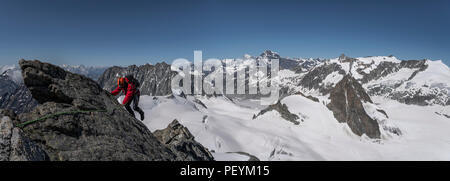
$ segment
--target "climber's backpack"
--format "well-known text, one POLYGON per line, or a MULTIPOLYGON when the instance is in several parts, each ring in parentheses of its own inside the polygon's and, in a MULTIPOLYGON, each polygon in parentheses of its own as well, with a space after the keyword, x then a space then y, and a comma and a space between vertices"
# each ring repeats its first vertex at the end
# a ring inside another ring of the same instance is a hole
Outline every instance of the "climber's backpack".
POLYGON ((137 88, 135 89, 139 89, 140 85, 139 81, 134 78, 135 77, 131 75, 127 75, 126 77, 130 83, 131 83, 137 88))

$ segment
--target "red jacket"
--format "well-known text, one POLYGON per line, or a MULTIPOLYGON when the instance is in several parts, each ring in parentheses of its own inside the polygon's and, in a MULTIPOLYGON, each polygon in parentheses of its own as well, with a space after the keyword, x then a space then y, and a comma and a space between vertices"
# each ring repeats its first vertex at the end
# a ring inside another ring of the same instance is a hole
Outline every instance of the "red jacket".
POLYGON ((117 95, 122 91, 124 91, 125 97, 122 104, 124 105, 128 103, 132 99, 134 94, 135 94, 137 89, 136 89, 135 85, 129 82, 127 78, 125 78, 126 83, 125 87, 127 87, 127 89, 125 89, 119 86, 113 91, 111 93, 113 96, 117 95))

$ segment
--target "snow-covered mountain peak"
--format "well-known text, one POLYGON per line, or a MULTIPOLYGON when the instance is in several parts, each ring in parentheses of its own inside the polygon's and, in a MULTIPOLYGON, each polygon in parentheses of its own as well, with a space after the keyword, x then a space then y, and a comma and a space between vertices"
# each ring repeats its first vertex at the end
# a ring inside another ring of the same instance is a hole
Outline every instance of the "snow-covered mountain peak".
POLYGON ((17 65, 3 65, 5 66, 0 66, 0 73, 2 76, 6 76, 10 79, 16 83, 21 83, 22 81, 21 71, 17 65))
POLYGON ((254 58, 254 57, 248 54, 244 54, 243 58, 244 56, 244 59, 250 59, 254 58))
POLYGON ((362 63, 360 64, 371 64, 373 63, 377 65, 381 62, 386 61, 395 63, 399 63, 402 61, 396 58, 397 57, 390 55, 392 56, 376 56, 358 57, 355 59, 360 62, 362 63))
POLYGON ((280 57, 280 55, 276 52, 270 50, 266 50, 259 56, 263 58, 274 59, 279 59, 280 57))

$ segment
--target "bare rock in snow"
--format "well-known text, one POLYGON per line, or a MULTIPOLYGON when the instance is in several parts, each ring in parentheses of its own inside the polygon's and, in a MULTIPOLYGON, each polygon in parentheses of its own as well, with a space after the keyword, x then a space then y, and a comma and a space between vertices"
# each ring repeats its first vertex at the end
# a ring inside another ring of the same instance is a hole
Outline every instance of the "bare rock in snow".
POLYGON ((330 96, 331 102, 326 106, 333 111, 334 116, 339 122, 343 123, 347 123, 351 129, 355 134, 360 136, 364 134, 371 138, 380 138, 380 131, 379 127, 378 122, 370 117, 366 112, 363 106, 363 101, 366 102, 373 103, 363 88, 354 78, 347 74, 330 92, 330 96))
POLYGON ((182 125, 176 120, 169 124, 167 128, 161 130, 157 130, 153 133, 159 141, 171 149, 173 153, 177 155, 178 159, 185 161, 197 161, 201 160, 206 161, 213 161, 214 159, 212 155, 208 150, 208 149, 204 147, 199 143, 194 140, 194 136, 190 133, 188 129, 182 125))

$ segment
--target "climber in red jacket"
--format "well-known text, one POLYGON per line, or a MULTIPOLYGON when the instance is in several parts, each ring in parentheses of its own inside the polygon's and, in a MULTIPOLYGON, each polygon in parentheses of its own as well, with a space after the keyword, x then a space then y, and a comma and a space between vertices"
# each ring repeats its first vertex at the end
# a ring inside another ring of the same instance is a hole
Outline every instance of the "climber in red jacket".
POLYGON ((138 107, 140 94, 139 87, 139 83, 133 76, 129 75, 125 77, 119 77, 118 80, 118 86, 115 90, 110 93, 115 96, 117 95, 122 91, 124 92, 125 96, 125 97, 122 103, 125 107, 128 112, 134 117, 135 117, 135 115, 133 109, 139 113, 143 122, 144 118, 144 113, 141 108, 138 107), (130 106, 133 101, 133 108, 132 110, 130 106))

